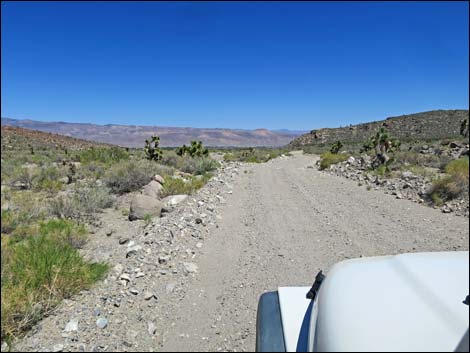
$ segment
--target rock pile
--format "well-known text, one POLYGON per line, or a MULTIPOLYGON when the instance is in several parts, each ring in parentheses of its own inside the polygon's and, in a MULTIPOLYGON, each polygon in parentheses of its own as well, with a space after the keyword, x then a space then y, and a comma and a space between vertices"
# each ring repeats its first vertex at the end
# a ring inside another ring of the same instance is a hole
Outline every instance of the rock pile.
MULTIPOLYGON (((432 180, 428 177, 416 175, 409 171, 404 171, 395 177, 382 177, 373 174, 371 170, 372 158, 366 154, 358 158, 350 157, 345 161, 340 163, 331 165, 329 169, 324 170, 333 175, 341 176, 358 182, 358 186, 365 186, 369 189, 384 190, 386 194, 390 194, 394 196, 398 199, 406 199, 433 207, 437 208, 437 206, 433 205, 429 197, 428 192, 432 184, 432 180)), ((458 198, 446 203, 439 207, 444 213, 449 213, 453 212, 457 215, 469 216, 469 198, 467 193, 465 197, 458 198)), ((462 152, 453 151, 456 157, 460 156, 462 152)))

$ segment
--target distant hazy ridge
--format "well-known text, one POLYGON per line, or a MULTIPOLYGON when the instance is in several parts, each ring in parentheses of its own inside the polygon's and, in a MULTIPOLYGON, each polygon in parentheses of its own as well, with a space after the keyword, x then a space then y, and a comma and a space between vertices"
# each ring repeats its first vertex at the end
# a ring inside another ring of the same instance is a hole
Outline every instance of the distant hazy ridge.
POLYGON ((300 136, 292 141, 290 145, 296 147, 307 145, 330 144, 338 140, 348 143, 353 143, 365 141, 382 126, 386 127, 392 136, 405 140, 421 139, 419 140, 453 138, 459 136, 461 120, 469 117, 469 110, 437 110, 433 111, 425 112, 395 117, 390 117, 384 120, 338 128, 322 128, 300 136))
POLYGON ((203 128, 160 127, 154 126, 112 125, 104 125, 58 122, 43 122, 31 120, 22 120, 7 118, 1 118, 1 124, 54 133, 94 141, 129 147, 142 147, 146 139, 153 135, 160 135, 161 146, 179 146, 183 144, 189 144, 191 140, 201 140, 206 146, 235 146, 240 147, 255 146, 282 146, 287 144, 294 138, 298 136, 303 132, 287 131, 272 131, 264 129, 252 130, 219 129, 203 128))

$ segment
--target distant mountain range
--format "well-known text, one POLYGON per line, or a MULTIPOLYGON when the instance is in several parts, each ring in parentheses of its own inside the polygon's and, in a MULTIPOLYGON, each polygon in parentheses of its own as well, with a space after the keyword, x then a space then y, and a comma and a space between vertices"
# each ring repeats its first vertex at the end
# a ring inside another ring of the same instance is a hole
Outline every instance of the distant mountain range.
POLYGON ((275 130, 259 129, 253 130, 209 128, 169 127, 125 125, 100 125, 88 123, 46 122, 7 118, 1 117, 1 125, 19 127, 64 135, 87 140, 118 145, 126 147, 142 147, 147 139, 154 134, 160 136, 160 146, 165 147, 171 147, 189 144, 191 140, 201 140, 204 145, 215 147, 250 147, 267 146, 271 147, 287 145, 291 141, 306 131, 275 130))

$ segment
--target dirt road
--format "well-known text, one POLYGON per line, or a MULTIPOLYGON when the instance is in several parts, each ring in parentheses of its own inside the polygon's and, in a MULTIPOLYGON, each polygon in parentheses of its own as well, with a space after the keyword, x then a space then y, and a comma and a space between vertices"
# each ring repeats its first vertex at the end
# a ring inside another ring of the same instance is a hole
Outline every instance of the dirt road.
POLYGON ((309 286, 318 270, 328 270, 334 263, 349 258, 410 252, 454 250, 468 250, 469 241, 468 218, 445 214, 437 210, 405 200, 398 200, 379 191, 369 191, 348 180, 328 175, 308 166, 315 166, 315 157, 294 153, 293 157, 273 160, 265 164, 253 165, 233 185, 233 194, 223 210, 223 219, 210 237, 198 262, 199 271, 162 338, 162 351, 249 351, 255 348, 255 329, 257 302, 262 292, 274 290, 279 286, 309 286))
POLYGON ((118 210, 110 209, 100 216, 103 225, 97 229, 83 250, 86 258, 95 261, 105 261, 111 266, 108 276, 92 288, 64 301, 53 314, 35 325, 25 338, 15 343, 15 350, 22 351, 252 351, 255 347, 255 324, 258 298, 265 291, 276 290, 278 286, 310 286, 319 269, 326 271, 335 263, 348 258, 422 251, 469 250, 469 218, 450 214, 405 200, 399 200, 380 191, 369 191, 350 180, 320 172, 315 166, 316 157, 294 152, 292 157, 279 158, 263 164, 226 163, 205 187, 182 203, 166 216, 150 222, 130 222, 118 210), (140 247, 129 257, 130 244, 140 247), (67 330, 73 321, 78 328, 67 330), (99 327, 99 320, 105 320, 106 324, 99 327), (122 238, 129 242, 122 245, 122 238))

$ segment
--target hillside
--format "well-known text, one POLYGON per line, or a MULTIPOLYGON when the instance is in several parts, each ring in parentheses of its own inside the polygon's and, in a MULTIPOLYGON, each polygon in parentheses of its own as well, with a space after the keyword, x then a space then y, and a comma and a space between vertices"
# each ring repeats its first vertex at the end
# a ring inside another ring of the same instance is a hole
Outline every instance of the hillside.
POLYGON ((164 147, 171 147, 189 144, 191 140, 201 140, 206 146, 229 147, 283 146, 287 144, 295 137, 299 136, 302 132, 274 131, 264 129, 250 130, 203 128, 192 128, 126 125, 105 125, 59 122, 43 122, 31 120, 21 120, 6 118, 1 118, 2 125, 14 126, 54 133, 94 141, 129 147, 142 147, 146 139, 153 135, 160 135, 160 145, 164 147))
POLYGON ((345 143, 359 143, 368 139, 380 127, 385 125, 392 135, 404 141, 417 139, 420 140, 427 140, 453 138, 459 136, 460 129, 460 125, 463 119, 468 118, 469 114, 469 110, 436 110, 434 111, 424 112, 396 117, 390 117, 384 120, 337 128, 325 128, 313 130, 309 133, 299 136, 290 143, 290 146, 297 147, 309 145, 331 144, 339 140, 345 143))
POLYGON ((94 142, 67 136, 22 128, 2 125, 1 128, 1 142, 2 152, 4 149, 11 150, 22 150, 29 145, 35 148, 47 149, 50 148, 60 148, 81 149, 100 146, 105 146, 108 144, 98 143, 94 142))

